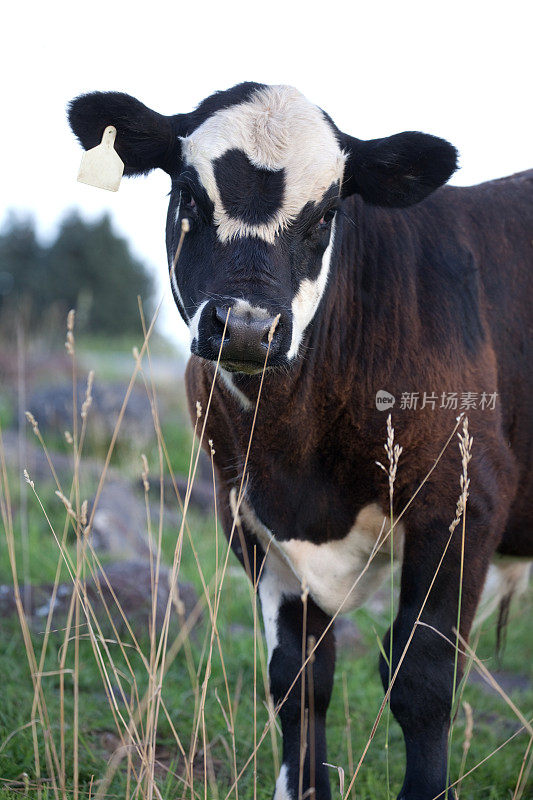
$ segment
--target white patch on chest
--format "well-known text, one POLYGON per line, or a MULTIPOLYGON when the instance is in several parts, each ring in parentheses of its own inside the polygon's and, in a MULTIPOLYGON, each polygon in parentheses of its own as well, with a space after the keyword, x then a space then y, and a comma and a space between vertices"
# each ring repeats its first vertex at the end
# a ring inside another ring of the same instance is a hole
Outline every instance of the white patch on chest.
POLYGON ((253 405, 251 401, 234 383, 232 374, 223 368, 219 366, 218 375, 226 387, 240 404, 243 410, 247 411, 252 409, 253 405))
MULTIPOLYGON (((351 530, 343 539, 316 545, 308 541, 293 539, 279 542, 260 521, 247 503, 243 502, 241 509, 242 516, 265 548, 269 547, 267 566, 278 571, 290 585, 289 592, 294 593, 294 587, 305 582, 313 599, 322 610, 331 615, 340 610, 345 612, 362 606, 390 575, 391 540, 388 536, 382 546, 375 548, 389 530, 388 518, 384 515, 377 503, 368 504, 358 514, 351 530)), ((394 560, 402 561, 404 530, 400 522, 394 529, 394 560)))
POLYGON ((189 136, 182 139, 182 156, 185 163, 195 168, 201 182, 214 205, 214 217, 218 238, 224 242, 236 237, 255 236, 273 244, 277 234, 293 221, 307 203, 320 201, 328 187, 342 179, 346 159, 337 141, 332 128, 321 111, 294 88, 285 86, 271 86, 257 91, 246 102, 215 112, 189 136), (267 224, 252 225, 232 218, 225 212, 215 178, 213 162, 231 149, 242 150, 255 167, 273 171, 284 170, 285 190, 281 207, 267 224))
POLYGON ((320 272, 317 278, 313 281, 306 278, 301 283, 299 289, 292 302, 292 320, 293 326, 291 344, 286 356, 290 360, 295 358, 298 354, 300 344, 306 328, 312 320, 325 290, 330 269, 331 259, 334 242, 336 223, 336 216, 332 224, 329 243, 323 255, 320 272))

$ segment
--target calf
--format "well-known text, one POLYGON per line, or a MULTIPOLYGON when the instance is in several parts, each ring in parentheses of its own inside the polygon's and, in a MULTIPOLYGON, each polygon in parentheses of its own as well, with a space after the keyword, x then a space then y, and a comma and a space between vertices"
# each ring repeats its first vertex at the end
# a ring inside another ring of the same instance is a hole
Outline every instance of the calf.
MULTIPOLYGON (((176 304, 190 331, 192 356, 185 376, 192 409, 199 400, 205 410, 220 355, 206 432, 215 445, 220 515, 235 554, 250 571, 255 563, 267 642, 270 686, 283 726, 283 763, 274 793, 274 800, 329 799, 325 720, 333 684, 335 657, 332 615, 361 605, 389 572, 392 558, 401 562, 401 593, 392 638, 385 637, 384 652, 392 651, 392 673, 403 658, 389 701, 405 737, 406 767, 401 799, 427 800, 446 793, 447 747, 454 679, 454 637, 462 573, 461 635, 467 638, 491 560, 496 554, 533 557, 533 417, 531 292, 533 224, 532 171, 470 188, 441 187, 456 169, 456 149, 441 139, 413 131, 366 142, 342 133, 326 114, 290 87, 245 83, 205 99, 194 112, 165 118, 123 93, 97 93, 78 97, 70 106, 70 124, 86 149, 98 143, 107 124, 117 128, 116 148, 130 176, 161 167, 172 179, 166 232, 169 266, 173 262, 184 219, 190 226, 171 282, 176 304), (460 489, 461 459, 456 445, 447 447, 432 471, 463 406, 474 438, 463 560, 460 528, 446 547, 460 489), (388 538, 389 481, 375 463, 383 460, 385 421, 383 397, 392 408, 396 440, 403 448, 392 497, 393 516, 404 515, 388 538), (315 640, 312 689, 301 690, 302 631, 315 640), (315 715, 301 744, 302 697, 315 715), (249 458, 247 450, 265 359, 267 364, 249 458), (243 497, 238 500, 245 461, 247 466, 243 497), (236 502, 241 523, 234 534, 236 502)), ((389 668, 382 658, 380 668, 384 688, 389 687, 389 668)))

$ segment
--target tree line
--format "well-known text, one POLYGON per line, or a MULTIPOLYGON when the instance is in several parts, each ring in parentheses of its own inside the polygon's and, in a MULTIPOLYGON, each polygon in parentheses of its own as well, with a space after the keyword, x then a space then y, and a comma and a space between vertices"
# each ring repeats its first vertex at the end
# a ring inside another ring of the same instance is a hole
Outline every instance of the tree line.
POLYGON ((76 211, 72 211, 61 222, 56 236, 47 245, 40 241, 33 218, 10 213, 0 233, 0 318, 8 313, 22 313, 29 327, 38 331, 52 311, 63 315, 71 308, 77 309, 77 326, 88 332, 116 335, 138 331, 140 323, 137 296, 141 296, 146 312, 149 313, 154 287, 153 279, 144 263, 133 256, 126 240, 114 232, 109 214, 94 221, 85 221, 76 211))

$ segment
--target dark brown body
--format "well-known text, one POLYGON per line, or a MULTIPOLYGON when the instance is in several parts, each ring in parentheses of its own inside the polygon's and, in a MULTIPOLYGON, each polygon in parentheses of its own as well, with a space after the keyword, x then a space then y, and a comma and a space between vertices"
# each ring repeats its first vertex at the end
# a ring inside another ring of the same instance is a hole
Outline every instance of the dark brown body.
MULTIPOLYGON (((377 500, 387 512, 389 482, 375 461, 385 462, 386 413, 375 408, 376 391, 386 390, 397 398, 391 411, 396 440, 403 448, 394 490, 396 515, 403 509, 433 465, 450 434, 461 409, 440 409, 442 392, 498 394, 495 409, 467 409, 473 439, 461 627, 467 636, 493 553, 533 557, 533 175, 532 171, 469 188, 444 187, 418 205, 399 211, 366 206, 356 195, 345 201, 342 246, 316 317, 309 327, 299 361, 292 371, 266 373, 248 465, 247 498, 261 521, 277 539, 307 539, 317 544, 345 537, 362 507, 377 500), (437 395, 436 408, 400 409, 401 394, 414 392, 437 395)), ((392 693, 391 706, 406 736, 407 771, 401 798, 428 798, 442 789, 454 650, 423 628, 414 637, 392 693)), ((400 607, 394 630, 394 659, 398 660, 441 556, 460 492, 461 460, 454 440, 405 516, 405 540, 400 607)), ((221 513, 227 533, 232 527, 228 491, 240 482, 254 412, 245 410, 220 379, 216 381, 205 437, 214 441, 221 513)), ((450 637, 456 618, 461 540, 457 537, 444 560, 422 618, 450 637)), ((192 409, 199 400, 205 410, 215 369, 193 356, 187 369, 187 390, 192 409)), ((235 376, 235 385, 255 403, 260 378, 235 376)), ((329 797, 329 789, 317 779, 317 798, 329 797)), ((309 624, 324 625, 319 608, 309 624)), ((323 658, 334 644, 325 637, 323 658)), ((382 677, 386 685, 389 673, 381 664, 382 677)), ((247 531, 248 547, 256 539, 247 531)), ((330 696, 325 688, 325 709, 330 696)))
MULTIPOLYGON (((387 507, 388 483, 374 462, 384 460, 385 412, 376 410, 375 393, 384 388, 397 398, 392 414, 397 440, 404 449, 396 485, 399 505, 408 499, 439 453, 460 412, 462 392, 498 394, 495 410, 468 410, 475 465, 479 463, 479 490, 485 485, 488 498, 500 493, 509 513, 497 544, 501 553, 533 556, 533 171, 470 188, 445 187, 417 206, 402 211, 371 208, 351 199, 345 202, 346 212, 355 221, 356 231, 345 221, 343 247, 325 297, 304 346, 304 356, 292 373, 266 373, 250 458, 248 492, 261 519, 278 538, 304 538, 319 542, 345 536, 359 508, 379 496, 387 507), (400 410, 399 404, 403 392, 419 392, 419 410, 400 410), (458 409, 440 409, 442 391, 459 393, 458 409), (424 391, 437 394, 436 408, 421 409, 424 391)), ((222 382, 217 381, 208 424, 209 437, 215 441, 221 488, 239 484, 252 419, 222 382)), ((214 370, 193 357, 188 365, 187 388, 192 406, 198 399, 205 408, 214 370)), ((457 447, 449 447, 450 483, 445 489, 454 512, 460 471, 457 447)), ((234 381, 255 404, 259 378, 240 376, 234 381)), ((443 474, 434 479, 441 497, 443 474)))

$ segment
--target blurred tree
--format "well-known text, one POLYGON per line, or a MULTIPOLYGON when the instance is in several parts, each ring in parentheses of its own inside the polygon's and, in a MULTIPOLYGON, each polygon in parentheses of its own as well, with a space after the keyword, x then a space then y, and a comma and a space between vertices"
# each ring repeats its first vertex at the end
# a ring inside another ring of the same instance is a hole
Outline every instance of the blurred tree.
POLYGON ((9 215, 0 237, 0 300, 2 311, 8 304, 28 309, 31 324, 38 327, 45 314, 54 306, 64 313, 71 308, 77 309, 77 325, 88 331, 113 335, 138 331, 140 323, 136 295, 141 295, 148 314, 153 290, 153 281, 143 263, 133 257, 125 239, 115 234, 108 214, 93 222, 85 222, 77 212, 71 212, 61 223, 57 236, 48 246, 41 245, 38 240, 33 219, 9 215))
POLYGON ((4 229, 0 236, 0 302, 4 307, 8 300, 15 299, 19 305, 21 300, 27 293, 28 288, 38 285, 43 267, 43 251, 37 239, 34 221, 32 217, 18 217, 12 211, 8 216, 4 229))

